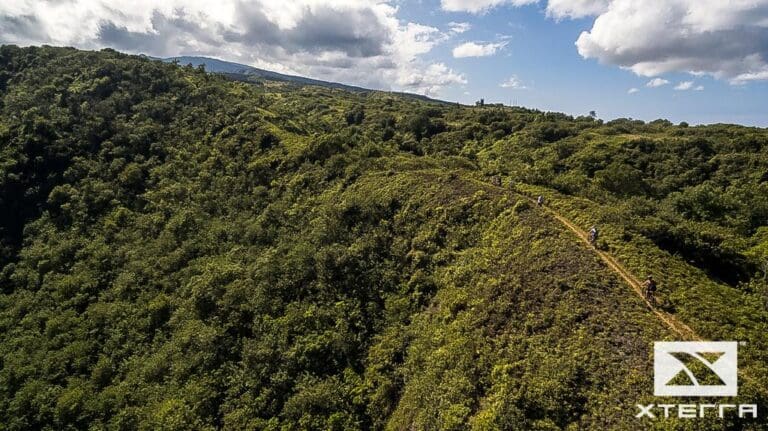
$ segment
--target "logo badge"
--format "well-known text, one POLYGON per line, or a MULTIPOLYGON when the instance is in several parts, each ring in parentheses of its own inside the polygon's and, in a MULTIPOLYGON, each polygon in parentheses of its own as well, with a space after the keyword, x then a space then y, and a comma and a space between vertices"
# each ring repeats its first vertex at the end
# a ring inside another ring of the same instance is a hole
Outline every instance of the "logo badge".
POLYGON ((737 364, 737 342, 654 342, 654 395, 661 396, 699 397, 704 396, 737 396, 738 389, 737 364))

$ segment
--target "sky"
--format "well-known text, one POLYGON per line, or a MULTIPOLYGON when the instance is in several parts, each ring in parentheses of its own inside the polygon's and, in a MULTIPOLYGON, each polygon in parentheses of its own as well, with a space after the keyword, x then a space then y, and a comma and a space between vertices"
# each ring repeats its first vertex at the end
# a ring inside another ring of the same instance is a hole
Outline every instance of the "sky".
POLYGON ((601 119, 632 118, 649 121, 660 118, 693 124, 725 122, 768 127, 768 0, 216 0, 14 0, 0 2, 0 44, 73 46, 84 49, 112 48, 124 52, 156 56, 203 55, 276 71, 378 89, 412 92, 472 105, 478 99, 582 116, 594 110, 601 119))

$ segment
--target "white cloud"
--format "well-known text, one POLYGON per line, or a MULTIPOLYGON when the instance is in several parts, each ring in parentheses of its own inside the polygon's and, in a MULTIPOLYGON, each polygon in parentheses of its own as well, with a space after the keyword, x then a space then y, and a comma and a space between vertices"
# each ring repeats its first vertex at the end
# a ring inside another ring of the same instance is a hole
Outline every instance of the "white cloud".
POLYGON ((635 87, 628 89, 628 94, 632 94, 637 93, 640 91, 638 88, 633 88, 635 87))
POLYGON ((454 58, 479 57, 492 56, 506 45, 506 42, 490 43, 486 43, 466 42, 455 47, 452 52, 454 58))
POLYGON ((517 89, 526 89, 527 87, 519 80, 517 76, 513 75, 512 76, 502 83, 501 82, 500 87, 504 88, 517 89))
POLYGON ((441 6, 443 10, 451 12, 467 12, 476 14, 485 12, 493 8, 504 5, 520 6, 537 3, 539 0, 441 0, 441 6))
POLYGON ((762 70, 764 71, 751 72, 743 73, 738 75, 730 81, 736 85, 743 84, 751 81, 768 80, 768 70, 762 70))
POLYGON ((0 43, 65 45, 88 49, 111 47, 128 53, 144 53, 155 56, 205 55, 279 71, 377 88, 436 93, 443 86, 461 82, 465 78, 443 64, 430 62, 423 56, 449 37, 434 27, 401 20, 398 16, 397 0, 221 0, 214 4, 203 0, 62 0, 52 1, 18 0, 0 2, 0 43), (445 76, 436 76, 435 71, 443 71, 445 76), (421 80, 411 79, 415 75, 423 75, 421 80))
POLYGON ((471 24, 466 22, 451 22, 447 24, 452 34, 460 34, 465 32, 471 29, 471 24))
POLYGON ((694 91, 702 91, 704 90, 704 86, 700 85, 696 87, 695 86, 694 91))
POLYGON ((597 15, 606 11, 610 3, 610 0, 549 0, 546 9, 547 15, 556 19, 573 18, 581 18, 589 16, 597 15))
MULTIPOLYGON (((546 15, 555 19, 596 17, 590 30, 582 33, 576 42, 578 52, 585 58, 596 59, 602 63, 620 66, 642 76, 654 77, 671 72, 684 72, 696 75, 708 75, 737 84, 768 79, 768 0, 665 0, 661 1, 633 0, 547 0, 546 15)), ((545 2, 534 0, 441 0, 442 10, 458 12, 483 13, 502 5, 521 6, 545 2)))
POLYGON ((652 79, 646 83, 646 87, 654 88, 656 87, 660 87, 666 85, 670 83, 668 80, 660 78, 655 78, 653 79, 652 79))
POLYGON ((421 70, 414 70, 409 74, 402 75, 398 80, 398 84, 406 88, 410 88, 420 93, 429 95, 438 93, 443 86, 462 84, 466 84, 467 80, 464 76, 453 71, 442 63, 434 63, 421 70))
MULTIPOLYGON (((582 33, 576 43, 579 52, 583 57, 596 59, 603 63, 612 64, 628 69, 639 75, 652 77, 671 72, 685 72, 697 75, 708 75, 735 83, 768 79, 768 0, 674 0, 658 1, 636 0, 608 0, 604 10, 595 9, 592 14, 597 16, 591 29, 582 33)), ((550 0, 549 4, 561 4, 561 10, 567 11, 567 5, 580 4, 582 0, 550 0)), ((565 16, 575 15, 563 12, 565 16)))
POLYGON ((689 90, 693 88, 694 82, 692 81, 683 81, 673 88, 676 90, 681 91, 685 91, 689 90))
POLYGON ((430 52, 437 44, 445 40, 444 35, 439 32, 436 28, 420 24, 410 22, 403 25, 399 25, 396 32, 393 32, 394 54, 401 57, 400 60, 407 62, 413 60, 420 55, 430 52))

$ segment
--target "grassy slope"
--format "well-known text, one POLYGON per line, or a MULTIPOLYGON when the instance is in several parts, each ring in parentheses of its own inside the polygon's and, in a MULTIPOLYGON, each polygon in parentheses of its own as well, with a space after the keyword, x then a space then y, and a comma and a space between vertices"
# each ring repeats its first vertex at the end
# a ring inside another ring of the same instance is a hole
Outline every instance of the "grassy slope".
POLYGON ((478 245, 440 273, 441 287, 433 307, 419 315, 412 326, 406 365, 406 388, 390 425, 394 429, 450 429, 468 421, 476 429, 533 429, 574 426, 589 428, 631 426, 624 413, 615 411, 616 406, 625 405, 648 389, 647 341, 664 336, 664 330, 644 311, 641 303, 625 293, 615 278, 605 270, 587 250, 575 243, 566 231, 520 201, 516 208, 512 204, 487 226, 478 245))
POLYGON ((740 400, 748 399, 759 405, 764 405, 768 397, 764 382, 768 379, 767 354, 768 315, 759 295, 747 294, 733 287, 710 278, 701 270, 690 265, 680 257, 656 248, 649 240, 640 236, 628 234, 623 227, 627 222, 618 218, 612 210, 583 199, 569 197, 543 188, 518 184, 515 188, 530 196, 545 195, 549 206, 556 211, 575 221, 585 230, 592 225, 599 225, 603 233, 599 247, 609 252, 637 277, 647 274, 654 274, 660 285, 657 297, 663 310, 670 312, 689 326, 703 339, 740 341, 739 354, 739 388, 740 400))
MULTIPOLYGON (((542 211, 532 208, 523 196, 500 193, 496 187, 485 187, 483 193, 502 202, 505 209, 483 228, 482 240, 437 275, 439 289, 432 306, 415 317, 406 335, 392 333, 371 350, 376 354, 392 345, 405 344, 397 338, 408 337, 404 374, 405 390, 387 426, 391 429, 457 429, 469 424, 472 429, 635 429, 640 425, 634 418, 634 403, 653 403, 651 342, 680 339, 649 312, 645 303, 568 231, 542 211)), ((758 394, 753 372, 759 370, 760 359, 753 345, 741 361, 753 379, 742 383, 741 400, 764 401, 764 394, 758 394)), ((686 421, 671 420, 658 424, 659 429, 685 429, 686 421)), ((698 424, 708 429, 726 429, 733 424, 713 422, 698 424)), ((764 335, 755 333, 750 340, 762 343, 764 335)))

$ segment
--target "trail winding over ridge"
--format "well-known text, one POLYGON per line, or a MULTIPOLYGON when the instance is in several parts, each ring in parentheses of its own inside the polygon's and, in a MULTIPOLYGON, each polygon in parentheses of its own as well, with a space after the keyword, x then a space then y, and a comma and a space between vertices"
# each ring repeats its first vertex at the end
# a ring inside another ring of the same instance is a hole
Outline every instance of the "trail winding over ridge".
MULTIPOLYGON (((684 340, 691 341, 706 341, 687 325, 672 315, 660 310, 648 301, 645 297, 643 290, 642 283, 635 277, 619 262, 611 255, 592 246, 589 242, 587 233, 585 232, 575 224, 547 205, 539 207, 535 199, 519 191, 513 190, 510 192, 518 196, 523 197, 533 203, 534 208, 542 209, 571 231, 590 249, 595 252, 608 267, 621 277, 644 302, 662 323, 684 340)), ((491 184, 492 186, 506 191, 511 191, 502 187, 498 184, 491 184)), ((474 180, 487 186, 488 182, 474 180)))
MULTIPOLYGON (((520 191, 507 189, 495 184, 490 184, 492 186, 526 199, 532 203, 534 209, 542 209, 576 235, 586 246, 597 254, 609 268, 619 275, 642 300, 663 324, 686 341, 706 341, 690 327, 672 315, 656 308, 645 297, 641 282, 628 271, 624 266, 608 253, 600 250, 590 244, 586 233, 575 224, 552 208, 546 205, 538 207, 536 199, 520 191)), ((760 385, 745 369, 740 369, 739 377, 754 386, 759 393, 768 396, 768 389, 760 385)), ((474 179, 475 182, 489 186, 487 182, 474 179)))
MULTIPOLYGON (((534 209, 542 209, 576 235, 586 246, 597 254, 609 268, 619 275, 645 303, 649 308, 663 324, 686 341, 706 341, 687 325, 672 315, 656 308, 646 299, 640 281, 635 277, 620 263, 608 253, 600 250, 590 244, 586 233, 574 223, 547 205, 539 207, 535 199, 520 191, 511 190, 512 194, 525 198, 532 203, 534 209)), ((752 385, 761 394, 768 396, 768 389, 760 385, 745 369, 740 369, 739 374, 740 378, 752 385)), ((490 186, 510 192, 510 190, 494 184, 490 186)), ((488 186, 488 183, 475 179, 474 181, 488 186)))
MULTIPOLYGON (((546 211, 553 217, 579 237, 581 241, 591 249, 602 259, 604 263, 621 277, 646 304, 649 308, 666 326, 686 340, 697 341, 703 341, 703 338, 684 323, 680 321, 674 316, 670 314, 659 310, 650 303, 645 297, 643 290, 642 283, 629 272, 625 267, 609 254, 594 247, 589 243, 588 236, 583 230, 551 208, 546 206, 538 207, 536 208, 542 208, 546 211)), ((531 198, 527 198, 530 200, 536 205, 536 201, 531 198)))
MULTIPOLYGON (((528 196, 520 194, 532 202, 536 208, 540 208, 544 210, 579 237, 581 241, 591 249, 615 272, 625 281, 646 304, 649 308, 657 317, 662 322, 670 329, 687 341, 706 341, 687 325, 679 320, 675 316, 657 309, 646 299, 640 281, 631 274, 625 267, 609 254, 598 249, 590 244, 586 233, 573 223, 553 209, 545 205, 540 207, 536 204, 536 200, 528 196)), ((741 370, 739 376, 751 384, 756 385, 756 381, 745 370, 741 370)), ((764 394, 768 394, 768 390, 757 385, 758 391, 764 394)))

